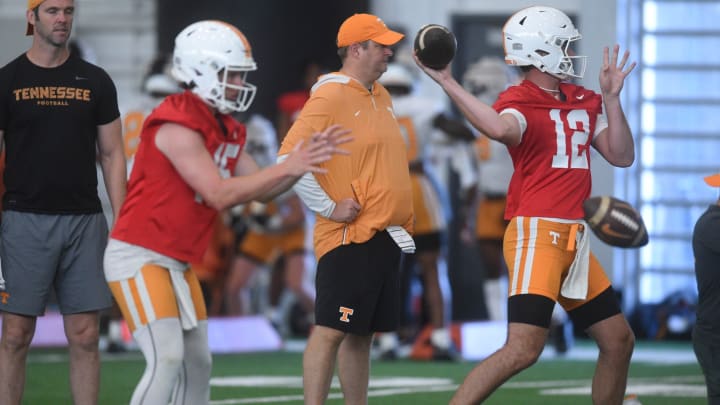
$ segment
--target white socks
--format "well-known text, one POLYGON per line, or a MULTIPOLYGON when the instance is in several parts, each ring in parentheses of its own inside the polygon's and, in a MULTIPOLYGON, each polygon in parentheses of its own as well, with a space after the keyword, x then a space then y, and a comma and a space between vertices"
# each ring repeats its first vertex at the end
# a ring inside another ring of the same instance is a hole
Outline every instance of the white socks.
POLYGON ((432 344, 437 347, 443 349, 449 349, 451 344, 451 339, 449 329, 446 327, 442 327, 444 328, 435 329, 432 331, 430 339, 432 344))
POLYGON ((396 332, 384 332, 379 335, 378 341, 379 343, 379 348, 381 352, 397 349, 399 346, 399 340, 398 336, 396 332))

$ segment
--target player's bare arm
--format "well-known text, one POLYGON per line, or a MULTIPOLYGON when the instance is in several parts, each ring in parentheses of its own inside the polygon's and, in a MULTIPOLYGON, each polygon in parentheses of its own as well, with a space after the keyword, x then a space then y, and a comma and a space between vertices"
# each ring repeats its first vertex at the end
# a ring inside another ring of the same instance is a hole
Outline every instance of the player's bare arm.
POLYGON ((102 168, 105 185, 110 201, 113 213, 113 218, 117 218, 121 207, 126 195, 127 177, 127 168, 122 137, 122 131, 120 118, 106 124, 98 126, 98 135, 97 142, 101 168, 102 168))
POLYGON ((349 141, 345 135, 349 132, 338 128, 330 128, 305 146, 299 144, 284 162, 247 175, 238 177, 222 178, 210 154, 205 147, 201 135, 195 131, 177 124, 167 123, 158 130, 155 139, 156 146, 170 161, 189 186, 198 193, 209 206, 219 210, 254 200, 268 201, 281 192, 287 189, 305 172, 323 172, 317 165, 329 159, 334 153, 347 153, 336 146, 349 141))
POLYGON ((521 140, 520 126, 515 118, 509 115, 501 116, 490 106, 479 100, 460 85, 451 75, 451 64, 440 70, 432 69, 422 64, 418 58, 414 56, 416 64, 429 76, 439 84, 469 122, 477 129, 491 138, 509 146, 516 146, 521 140))
POLYGON ((282 162, 277 165, 285 165, 292 175, 276 186, 268 193, 260 197, 260 201, 269 201, 288 189, 299 180, 301 176, 308 172, 315 173, 326 173, 326 169, 322 168, 318 165, 328 160, 335 154, 341 154, 346 155, 349 153, 338 146, 352 140, 352 137, 348 136, 350 131, 338 125, 333 125, 320 132, 314 134, 306 141, 300 141, 282 162), (311 159, 311 166, 304 163, 307 158, 311 159))
POLYGON ((625 79, 636 66, 636 61, 628 64, 629 52, 625 51, 619 61, 619 45, 614 45, 611 56, 608 46, 603 49, 603 63, 599 77, 599 81, 608 122, 608 127, 599 134, 594 143, 595 147, 606 160, 611 164, 618 167, 628 167, 634 162, 635 154, 634 140, 620 101, 620 93, 623 87, 625 79))

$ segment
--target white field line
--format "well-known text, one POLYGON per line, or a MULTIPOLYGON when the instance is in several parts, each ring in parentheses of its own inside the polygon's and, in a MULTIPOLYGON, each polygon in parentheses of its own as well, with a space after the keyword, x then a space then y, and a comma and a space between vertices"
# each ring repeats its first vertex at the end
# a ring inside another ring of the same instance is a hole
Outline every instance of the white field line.
MULTIPOLYGON (((368 390, 368 397, 380 397, 427 392, 443 392, 456 390, 458 386, 454 385, 446 385, 419 387, 393 388, 375 390, 368 390)), ((235 399, 216 400, 210 401, 210 405, 225 405, 248 404, 273 403, 303 401, 303 395, 284 395, 282 396, 262 397, 235 399)), ((342 393, 330 393, 327 399, 343 399, 342 393)))
MULTIPOLYGON (((627 392, 640 395, 686 398, 699 398, 707 396, 703 376, 679 376, 636 378, 629 378, 627 392)), ((381 397, 428 392, 442 392, 453 391, 457 389, 457 384, 443 384, 437 379, 432 383, 428 383, 427 379, 419 378, 415 381, 409 377, 388 378, 372 379, 368 397, 381 397), (401 382, 411 386, 400 387, 401 382)), ((589 396, 591 392, 591 381, 587 379, 559 380, 524 382, 509 382, 503 385, 500 389, 541 389, 538 395, 566 396, 589 396)), ((210 401, 211 405, 262 404, 275 403, 302 402, 304 397, 300 394, 246 398, 239 398, 210 401)), ((269 387, 284 380, 289 385, 274 385, 285 387, 298 387, 298 377, 289 376, 281 377, 268 377, 269 381, 265 383, 258 381, 259 376, 255 376, 250 379, 260 386, 269 387)), ((235 380, 241 386, 248 386, 240 381, 242 377, 231 377, 215 385, 230 386, 229 382, 235 380)), ((342 393, 334 392, 329 395, 329 399, 342 399, 342 393)), ((337 381, 332 385, 337 388, 337 381)))

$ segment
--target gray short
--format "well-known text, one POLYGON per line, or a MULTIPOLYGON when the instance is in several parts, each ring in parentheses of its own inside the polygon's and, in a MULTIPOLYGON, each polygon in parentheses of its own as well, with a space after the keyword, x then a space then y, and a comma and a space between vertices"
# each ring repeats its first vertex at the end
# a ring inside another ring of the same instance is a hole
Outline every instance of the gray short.
POLYGON ((103 213, 84 215, 49 215, 4 210, 0 227, 0 254, 2 271, 5 281, 5 294, 0 295, 0 311, 31 316, 43 315, 52 289, 54 289, 61 314, 70 314, 102 310, 111 306, 111 295, 103 274, 103 258, 108 236, 107 224, 103 213))

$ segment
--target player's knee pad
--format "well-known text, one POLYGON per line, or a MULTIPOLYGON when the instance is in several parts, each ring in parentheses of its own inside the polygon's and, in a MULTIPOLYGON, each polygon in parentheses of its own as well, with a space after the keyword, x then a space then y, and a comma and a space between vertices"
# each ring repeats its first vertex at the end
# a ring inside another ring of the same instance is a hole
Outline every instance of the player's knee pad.
POLYGON ((207 321, 199 321, 197 327, 190 331, 185 331, 184 348, 185 356, 184 360, 189 365, 200 372, 207 370, 207 375, 212 367, 212 358, 208 342, 208 330, 207 321))
POLYGON ((174 376, 179 369, 183 361, 184 353, 183 333, 178 319, 174 318, 172 319, 168 318, 155 321, 136 331, 135 338, 142 351, 145 356, 149 366, 152 365, 158 370, 162 370, 162 375, 174 376))

